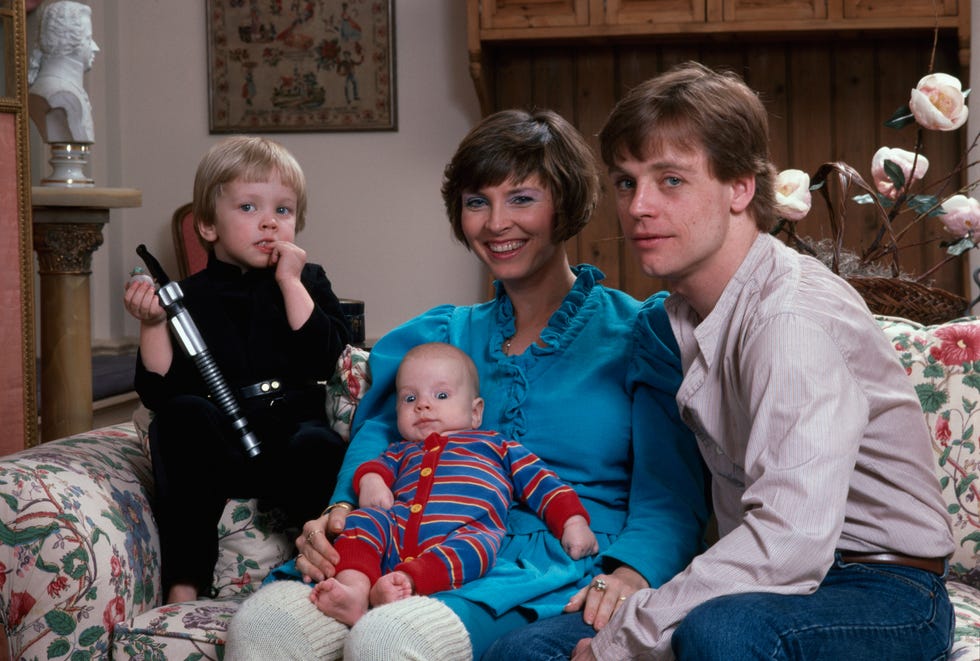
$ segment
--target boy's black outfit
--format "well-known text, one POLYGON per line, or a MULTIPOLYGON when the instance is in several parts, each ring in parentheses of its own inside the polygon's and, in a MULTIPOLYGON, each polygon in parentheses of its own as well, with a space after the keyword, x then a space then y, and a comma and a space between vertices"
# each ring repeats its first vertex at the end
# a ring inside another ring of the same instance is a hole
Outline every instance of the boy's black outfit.
POLYGON ((319 514, 331 493, 347 445, 327 424, 324 383, 332 376, 339 357, 351 335, 339 303, 321 266, 306 264, 300 279, 315 303, 310 319, 296 332, 289 327, 283 297, 273 268, 245 271, 210 254, 206 269, 180 282, 186 307, 260 443, 259 457, 247 458, 240 436, 217 404, 209 399, 207 384, 175 340, 173 362, 165 377, 147 371, 139 357, 134 383, 144 405, 155 413, 149 431, 155 486, 153 509, 159 527, 164 595, 174 583, 193 583, 203 595, 209 588, 217 555, 217 525, 228 498, 258 498, 262 508, 281 507, 288 526, 297 526, 319 514))

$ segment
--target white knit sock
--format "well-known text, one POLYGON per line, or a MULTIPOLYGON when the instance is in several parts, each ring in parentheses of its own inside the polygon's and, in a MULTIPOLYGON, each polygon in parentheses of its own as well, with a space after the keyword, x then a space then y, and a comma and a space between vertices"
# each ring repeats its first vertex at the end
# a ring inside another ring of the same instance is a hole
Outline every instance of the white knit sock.
POLYGON ((440 601, 427 597, 410 597, 369 611, 353 627, 344 648, 344 661, 472 661, 472 652, 468 634, 459 617, 448 607, 440 601))
POLYGON ((262 661, 286 659, 332 661, 341 659, 343 645, 349 633, 348 627, 325 615, 309 600, 312 587, 297 581, 285 580, 268 584, 244 601, 230 622, 227 633, 224 660, 229 661, 262 661))

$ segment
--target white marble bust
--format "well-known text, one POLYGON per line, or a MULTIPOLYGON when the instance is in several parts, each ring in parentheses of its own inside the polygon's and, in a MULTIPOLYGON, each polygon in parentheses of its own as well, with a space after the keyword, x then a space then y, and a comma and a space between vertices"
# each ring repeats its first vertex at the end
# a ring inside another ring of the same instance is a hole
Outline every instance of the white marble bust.
POLYGON ((91 8, 86 5, 69 0, 60 0, 42 7, 38 40, 31 57, 29 75, 29 113, 45 143, 94 143, 94 135, 91 105, 83 84, 84 73, 90 69, 99 48, 92 38, 91 8))

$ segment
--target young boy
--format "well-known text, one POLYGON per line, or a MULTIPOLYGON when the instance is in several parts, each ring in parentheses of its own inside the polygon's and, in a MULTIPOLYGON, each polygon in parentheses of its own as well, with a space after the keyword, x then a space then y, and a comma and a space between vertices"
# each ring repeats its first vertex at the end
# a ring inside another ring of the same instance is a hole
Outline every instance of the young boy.
POLYGON ((153 509, 160 530, 163 588, 167 603, 193 599, 210 585, 217 552, 216 528, 228 497, 258 497, 262 508, 280 507, 288 527, 316 516, 331 492, 346 446, 326 423, 324 386, 350 336, 339 302, 321 266, 306 263, 306 252, 293 241, 305 222, 306 186, 304 174, 292 155, 280 145, 265 138, 238 136, 219 142, 205 154, 196 172, 193 199, 196 232, 209 251, 207 268, 181 282, 185 304, 260 443, 260 455, 249 459, 229 418, 208 396, 208 386, 191 360, 173 343, 164 312, 151 284, 136 281, 128 284, 124 298, 126 309, 141 322, 139 356, 134 384, 144 404, 155 413, 149 431, 155 486, 153 509))
POLYGON ((360 508, 347 517, 344 530, 333 543, 340 557, 336 576, 318 583, 310 597, 320 610, 343 623, 353 625, 369 608, 417 594, 426 595, 455 588, 486 573, 493 565, 504 534, 508 509, 516 496, 543 518, 571 558, 576 559, 598 552, 598 542, 589 527, 587 513, 574 491, 517 442, 504 439, 494 432, 475 430, 481 425, 484 402, 479 396, 478 372, 471 358, 450 344, 430 343, 417 346, 405 355, 397 373, 397 427, 404 440, 394 444, 376 460, 361 465, 354 478, 360 508))

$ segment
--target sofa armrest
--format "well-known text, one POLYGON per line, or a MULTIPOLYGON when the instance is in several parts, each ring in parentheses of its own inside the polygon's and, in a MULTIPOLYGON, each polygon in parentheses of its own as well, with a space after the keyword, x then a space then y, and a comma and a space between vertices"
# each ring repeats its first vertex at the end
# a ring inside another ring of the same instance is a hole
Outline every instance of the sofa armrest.
POLYGON ((108 654, 113 624, 160 604, 158 533, 148 504, 153 485, 150 461, 131 423, 106 428, 47 443, 0 458, 0 614, 8 640, 11 658, 98 657, 108 654))

